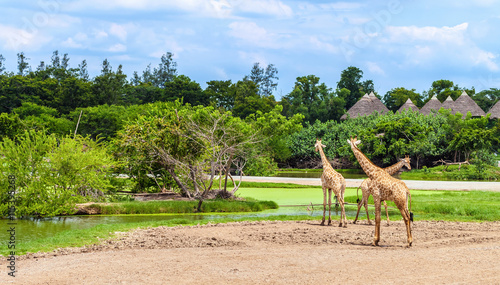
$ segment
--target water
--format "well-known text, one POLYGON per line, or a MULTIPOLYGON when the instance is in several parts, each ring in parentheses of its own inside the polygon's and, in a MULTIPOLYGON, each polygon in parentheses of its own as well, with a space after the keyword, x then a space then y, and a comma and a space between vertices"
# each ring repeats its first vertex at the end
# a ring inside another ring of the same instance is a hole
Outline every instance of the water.
MULTIPOLYGON (((317 216, 322 216, 322 206, 314 206, 312 210, 308 210, 306 206, 287 207, 285 206, 278 209, 267 210, 260 212, 225 214, 175 214, 153 215, 126 215, 104 216, 78 216, 58 217, 42 219, 28 219, 16 220, 16 225, 12 225, 8 225, 9 220, 5 219, 0 219, 0 246, 5 249, 8 242, 9 234, 6 230, 10 227, 15 226, 16 232, 16 244, 20 243, 53 236, 58 233, 63 231, 89 228, 100 224, 119 223, 136 223, 148 221, 159 221, 177 219, 185 219, 193 221, 200 221, 204 220, 217 221, 217 219, 226 218, 238 219, 248 217, 268 217, 282 215, 298 216, 302 215, 317 216)), ((356 212, 355 208, 352 207, 346 211, 346 215, 351 216, 355 216, 356 212)), ((332 209, 332 216, 339 216, 341 212, 332 209)))

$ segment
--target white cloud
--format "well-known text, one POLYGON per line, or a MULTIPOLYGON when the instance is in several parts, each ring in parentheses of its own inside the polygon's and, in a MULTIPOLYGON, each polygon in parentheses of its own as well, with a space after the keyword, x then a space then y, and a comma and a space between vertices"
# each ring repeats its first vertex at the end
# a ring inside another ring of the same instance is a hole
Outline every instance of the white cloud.
POLYGON ((367 63, 368 70, 372 73, 381 75, 385 75, 385 73, 383 69, 375 62, 367 62, 366 65, 367 63))
POLYGON ((0 24, 0 42, 3 42, 3 48, 7 50, 18 51, 36 50, 52 39, 52 36, 46 36, 39 31, 38 29, 34 29, 30 32, 26 30, 0 24))
POLYGON ((110 28, 109 31, 110 34, 115 36, 119 38, 120 40, 125 41, 127 37, 127 30, 124 26, 113 23, 112 23, 110 28))
POLYGON ((113 52, 123 52, 127 50, 127 47, 125 45, 121 44, 116 44, 112 46, 108 49, 108 51, 113 52))
POLYGON ((273 16, 289 18, 289 17, 293 16, 293 11, 291 7, 285 4, 281 1, 273 0, 253 0, 251 1, 245 0, 241 1, 231 1, 233 6, 235 10, 243 12, 248 12, 258 14, 271 15, 273 16))
POLYGON ((438 65, 452 67, 457 67, 482 66, 491 71, 498 71, 499 67, 496 62, 497 56, 490 52, 481 49, 477 45, 471 38, 471 34, 468 30, 468 23, 463 23, 455 26, 433 27, 429 26, 423 27, 409 26, 401 27, 389 26, 386 31, 387 37, 380 40, 381 45, 390 45, 392 54, 404 54, 406 58, 405 61, 409 64, 414 65, 429 66, 438 65))
POLYGON ((460 44, 464 42, 464 33, 467 29, 469 23, 463 23, 452 27, 445 26, 440 28, 429 26, 424 27, 410 26, 404 26, 400 27, 396 26, 389 26, 385 29, 388 35, 388 41, 397 43, 422 41, 435 42, 443 44, 451 43, 460 44))
POLYGON ((322 51, 324 51, 330 53, 338 53, 339 51, 338 47, 326 42, 319 39, 318 38, 317 36, 311 36, 309 40, 312 45, 313 46, 322 51))

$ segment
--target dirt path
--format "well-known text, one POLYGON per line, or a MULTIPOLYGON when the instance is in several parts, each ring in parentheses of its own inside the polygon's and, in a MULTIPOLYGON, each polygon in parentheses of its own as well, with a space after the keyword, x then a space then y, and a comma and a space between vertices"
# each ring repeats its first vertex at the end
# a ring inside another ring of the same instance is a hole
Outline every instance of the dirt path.
POLYGON ((326 281, 336 284, 380 284, 384 283, 433 284, 499 284, 498 273, 500 269, 500 222, 474 223, 434 222, 418 221, 413 224, 414 245, 410 248, 406 247, 406 232, 402 221, 391 222, 391 226, 382 226, 380 247, 370 247, 375 226, 366 225, 366 221, 342 229, 336 226, 320 227, 317 221, 302 222, 247 222, 188 227, 162 227, 121 234, 120 238, 87 248, 63 249, 56 253, 28 256, 18 262, 18 272, 15 278, 7 277, 5 260, 1 261, 0 281, 13 281, 17 284, 309 284, 326 281))

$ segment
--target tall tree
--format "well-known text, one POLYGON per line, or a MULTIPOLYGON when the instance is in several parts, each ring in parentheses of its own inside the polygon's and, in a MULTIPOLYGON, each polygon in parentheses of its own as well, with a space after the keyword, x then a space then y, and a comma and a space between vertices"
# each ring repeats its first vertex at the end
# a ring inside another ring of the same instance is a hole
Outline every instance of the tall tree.
MULTIPOLYGON (((294 115, 299 113, 305 116, 304 122, 314 123, 317 119, 323 122, 331 119, 338 120, 342 114, 345 102, 341 96, 337 96, 327 87, 325 83, 319 83, 320 78, 313 75, 298 77, 293 91, 282 99, 281 103, 283 106, 283 113, 290 118, 294 115)), ((344 93, 341 94, 345 97, 348 93, 344 93)))
POLYGON ((87 68, 87 61, 84 59, 78 67, 78 72, 80 79, 85 80, 83 81, 87 81, 89 80, 89 76, 87 68))
POLYGON ((0 56, 0 74, 4 72, 5 68, 4 63, 5 59, 1 53, 0 56))
POLYGON ((500 89, 495 88, 491 88, 488 90, 484 90, 475 94, 475 95, 471 96, 472 99, 481 107, 483 111, 488 112, 495 103, 499 100, 500 100, 500 89))
POLYGON ((26 61, 30 59, 25 57, 24 52, 22 52, 17 54, 18 60, 18 75, 20 75, 24 76, 29 69, 29 63, 26 61))
POLYGON ((363 71, 356 67, 351 66, 341 72, 341 76, 340 80, 337 84, 337 88, 340 90, 343 88, 347 89, 351 92, 346 99, 346 103, 345 108, 348 109, 352 107, 363 95, 363 92, 370 90, 374 90, 373 83, 370 79, 364 82, 360 82, 363 75, 363 71))
POLYGON ((162 55, 160 63, 158 67, 154 69, 154 80, 153 82, 155 86, 162 88, 164 87, 165 83, 173 81, 175 76, 177 75, 177 63, 173 61, 173 54, 169 52, 165 53, 167 54, 162 55))
POLYGON ((251 72, 250 76, 245 76, 243 80, 250 80, 254 82, 258 87, 258 92, 259 96, 271 96, 273 91, 277 88, 278 82, 274 81, 279 79, 277 76, 278 70, 273 64, 269 64, 265 69, 260 67, 260 63, 254 63, 251 72))

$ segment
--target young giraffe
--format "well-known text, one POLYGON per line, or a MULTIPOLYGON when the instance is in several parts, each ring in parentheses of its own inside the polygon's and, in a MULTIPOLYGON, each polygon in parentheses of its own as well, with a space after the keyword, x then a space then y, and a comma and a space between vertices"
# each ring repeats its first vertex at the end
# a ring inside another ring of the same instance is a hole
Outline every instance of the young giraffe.
MULTIPOLYGON (((371 194, 370 183, 371 181, 369 177, 361 183, 360 187, 362 191, 362 200, 358 202, 358 208, 356 216, 353 222, 354 225, 358 218, 361 207, 364 206, 366 213, 367 218, 370 225, 372 224, 369 217, 368 208, 368 199, 371 194)), ((400 160, 400 161, 393 165, 388 167, 384 168, 385 171, 391 175, 395 174, 397 172, 404 166, 411 170, 410 161, 409 155, 404 157, 406 158, 400 160)), ((385 208, 387 220, 387 226, 390 222, 388 214, 388 209, 386 201, 383 201, 385 208)))
POLYGON ((410 218, 410 214, 408 209, 406 196, 409 192, 408 188, 404 182, 393 177, 381 168, 373 164, 361 151, 356 145, 361 142, 356 140, 358 138, 352 138, 347 140, 350 145, 353 152, 363 170, 371 180, 370 186, 371 186, 375 207, 375 236, 373 242, 373 246, 378 246, 380 239, 381 204, 381 200, 389 200, 394 202, 400 211, 405 223, 407 231, 407 238, 408 246, 412 246, 412 240, 410 218))
POLYGON ((339 227, 347 227, 347 222, 344 205, 344 195, 346 186, 346 182, 343 176, 339 173, 335 171, 329 162, 325 155, 322 148, 326 146, 321 143, 321 140, 317 140, 315 146, 315 150, 319 152, 321 156, 323 167, 323 173, 321 177, 323 194, 323 216, 322 220, 321 225, 325 225, 326 204, 327 188, 328 190, 328 206, 329 214, 328 225, 332 224, 331 223, 331 202, 332 190, 337 197, 339 203, 341 206, 341 215, 339 223, 339 227))

